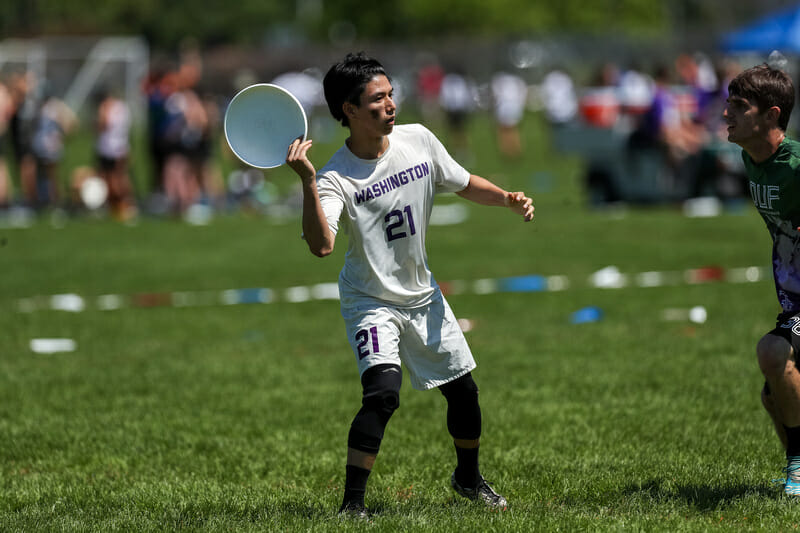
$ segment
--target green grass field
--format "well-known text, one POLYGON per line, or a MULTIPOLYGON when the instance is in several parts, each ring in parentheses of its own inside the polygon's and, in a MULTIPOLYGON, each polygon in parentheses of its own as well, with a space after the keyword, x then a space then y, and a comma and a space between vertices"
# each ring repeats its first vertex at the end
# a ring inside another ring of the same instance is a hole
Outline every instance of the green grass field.
MULTIPOLYGON (((631 209, 623 216, 587 209, 580 189, 580 163, 550 152, 545 132, 533 118, 524 131, 527 154, 518 162, 504 162, 497 156, 489 126, 477 120, 473 127, 474 170, 509 188, 527 190, 535 197, 537 220, 527 226, 505 211, 469 205, 469 219, 460 225, 432 227, 428 238, 431 266, 439 282, 530 275, 566 275, 570 288, 555 292, 465 292, 448 297, 457 316, 474 321, 467 335, 476 358, 484 421, 481 461, 483 473, 510 501, 510 511, 493 514, 455 497, 448 485, 455 458, 445 425, 444 401, 438 391, 418 392, 404 384, 400 408, 391 421, 368 491, 368 505, 376 510, 369 523, 341 522, 335 514, 341 499, 347 430, 361 398, 358 381, 336 300, 229 305, 207 300, 193 306, 158 305, 162 293, 217 294, 224 290, 266 286, 282 296, 287 288, 335 281, 343 258, 344 242, 324 261, 310 255, 299 237, 299 223, 241 214, 219 216, 208 227, 146 217, 134 228, 91 218, 73 219, 56 229, 44 218, 28 229, 0 229, 0 320, 0 531, 571 531, 594 530, 691 531, 791 530, 798 528, 798 503, 787 500, 770 480, 780 477, 784 457, 757 397, 762 383, 753 352, 756 339, 773 326, 777 307, 771 281, 688 283, 652 288, 597 289, 586 281, 593 272, 613 264, 622 272, 677 271, 713 265, 727 269, 769 265, 769 236, 752 207, 711 218, 686 218, 675 208, 631 209), (46 355, 30 351, 31 338, 75 339, 76 351, 46 355), (88 304, 82 313, 46 309, 49 295, 79 294, 88 304), (663 321, 664 309, 705 306, 707 322, 663 321), (600 322, 572 325, 569 314, 588 305, 604 310, 600 322), (100 310, 94 302, 107 293, 121 295, 129 303, 116 310, 100 310), (20 311, 21 301, 41 303, 32 311, 20 311)), ((317 157, 333 148, 320 145, 317 157)))

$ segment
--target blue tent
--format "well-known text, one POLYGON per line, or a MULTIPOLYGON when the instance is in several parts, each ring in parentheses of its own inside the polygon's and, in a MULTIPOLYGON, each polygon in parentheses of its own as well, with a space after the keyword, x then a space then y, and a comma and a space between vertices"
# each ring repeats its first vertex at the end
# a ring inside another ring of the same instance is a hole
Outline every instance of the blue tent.
POLYGON ((721 43, 724 52, 757 52, 768 53, 774 50, 778 50, 785 54, 800 54, 800 5, 794 7, 781 10, 768 15, 752 24, 729 33, 724 36, 721 43))

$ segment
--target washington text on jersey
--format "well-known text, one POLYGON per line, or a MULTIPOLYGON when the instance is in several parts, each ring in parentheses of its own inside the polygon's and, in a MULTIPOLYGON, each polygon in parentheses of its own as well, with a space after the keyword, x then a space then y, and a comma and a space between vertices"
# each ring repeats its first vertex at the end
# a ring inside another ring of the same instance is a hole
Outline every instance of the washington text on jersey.
POLYGON ((376 183, 371 186, 354 193, 356 205, 366 202, 407 184, 414 181, 425 178, 430 175, 430 162, 424 162, 411 167, 407 168, 376 183))

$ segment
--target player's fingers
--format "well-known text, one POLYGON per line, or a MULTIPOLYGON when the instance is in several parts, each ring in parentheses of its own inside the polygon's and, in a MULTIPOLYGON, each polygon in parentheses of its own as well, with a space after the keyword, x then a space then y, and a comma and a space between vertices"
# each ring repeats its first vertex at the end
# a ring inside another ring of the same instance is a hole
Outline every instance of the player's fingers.
POLYGON ((532 204, 532 199, 524 195, 525 194, 520 192, 516 192, 511 194, 510 203, 516 207, 524 210, 527 207, 532 204))
POLYGON ((527 202, 533 201, 522 192, 515 192, 516 193, 513 193, 515 202, 525 205, 526 201, 527 202))
POLYGON ((310 139, 304 142, 301 142, 301 139, 298 138, 290 144, 287 154, 287 162, 291 161, 295 161, 303 158, 310 147, 312 142, 310 139))
POLYGON ((312 146, 312 142, 310 139, 306 141, 301 143, 298 147, 297 155, 300 157, 305 157, 306 154, 311 147, 312 146))
POLYGON ((521 207, 521 213, 526 221, 532 220, 534 216, 534 207, 532 204, 532 199, 525 197, 523 203, 521 207))
POLYGON ((298 147, 300 143, 300 139, 298 138, 293 141, 289 146, 287 152, 287 161, 294 158, 294 154, 296 154, 297 148, 298 147))

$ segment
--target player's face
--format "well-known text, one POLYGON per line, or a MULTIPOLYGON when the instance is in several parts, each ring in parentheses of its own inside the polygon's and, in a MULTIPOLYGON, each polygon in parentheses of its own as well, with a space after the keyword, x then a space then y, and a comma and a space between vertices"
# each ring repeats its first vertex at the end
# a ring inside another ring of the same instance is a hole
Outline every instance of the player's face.
POLYGON ((360 104, 355 110, 353 116, 348 117, 351 128, 355 127, 364 129, 376 136, 383 136, 391 133, 395 122, 396 107, 393 98, 393 87, 386 76, 380 75, 372 79, 366 86, 360 98, 360 104))
POLYGON ((766 120, 766 113, 761 113, 757 105, 749 100, 745 98, 737 96, 730 96, 727 100, 727 104, 723 114, 725 120, 727 124, 728 141, 741 145, 745 144, 754 139, 762 137, 770 130, 766 120))

